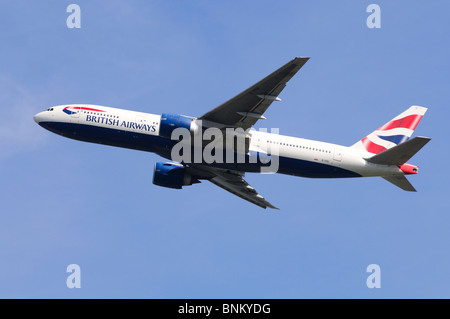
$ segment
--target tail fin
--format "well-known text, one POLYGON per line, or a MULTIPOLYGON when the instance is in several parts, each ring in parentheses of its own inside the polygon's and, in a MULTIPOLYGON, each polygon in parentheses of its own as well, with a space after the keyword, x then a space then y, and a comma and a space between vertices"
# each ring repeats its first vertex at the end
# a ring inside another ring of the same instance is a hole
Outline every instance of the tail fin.
POLYGON ((427 110, 427 108, 419 106, 411 106, 411 107, 364 138, 350 147, 374 154, 378 154, 399 144, 408 140, 413 133, 415 129, 427 110))

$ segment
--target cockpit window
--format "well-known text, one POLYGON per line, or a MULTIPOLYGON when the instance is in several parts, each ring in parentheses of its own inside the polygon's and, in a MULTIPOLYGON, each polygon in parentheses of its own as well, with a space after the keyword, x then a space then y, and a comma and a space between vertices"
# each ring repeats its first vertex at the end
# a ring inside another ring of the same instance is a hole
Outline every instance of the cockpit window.
POLYGON ((54 110, 53 106, 52 108, 47 109, 47 111, 53 111, 54 110))

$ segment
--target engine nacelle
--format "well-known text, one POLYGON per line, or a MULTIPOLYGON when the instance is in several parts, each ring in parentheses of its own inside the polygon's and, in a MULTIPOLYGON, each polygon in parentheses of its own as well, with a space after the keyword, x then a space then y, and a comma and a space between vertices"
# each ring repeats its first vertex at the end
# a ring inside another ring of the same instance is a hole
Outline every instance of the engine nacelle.
POLYGON ((199 129, 194 118, 176 114, 171 114, 163 113, 161 116, 160 128, 159 132, 160 136, 170 139, 173 131, 178 128, 182 128, 187 129, 191 134, 196 134, 199 129))
POLYGON ((164 187, 171 188, 180 189, 184 186, 195 184, 200 182, 189 174, 187 174, 186 169, 183 165, 176 163, 169 163, 157 162, 155 165, 153 180, 153 184, 164 187))

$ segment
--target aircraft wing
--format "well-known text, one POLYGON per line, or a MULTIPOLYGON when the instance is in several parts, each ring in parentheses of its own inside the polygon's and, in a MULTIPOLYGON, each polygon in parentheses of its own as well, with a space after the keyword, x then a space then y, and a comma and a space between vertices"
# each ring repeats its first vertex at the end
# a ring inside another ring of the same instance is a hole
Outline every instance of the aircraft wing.
POLYGON ((244 173, 242 172, 208 167, 201 165, 192 164, 186 169, 193 175, 201 179, 205 179, 239 197, 265 209, 268 207, 274 209, 279 209, 267 201, 251 186, 243 179, 244 173))
MULTIPOLYGON (((257 83, 233 98, 198 118, 198 119, 215 123, 220 124, 220 128, 227 127, 239 127, 245 130, 251 127, 260 119, 264 119, 264 113, 273 101, 279 101, 278 96, 284 88, 286 84, 310 58, 298 57, 292 60, 257 83)), ((205 122, 205 126, 218 126, 216 125, 209 125, 205 122)))

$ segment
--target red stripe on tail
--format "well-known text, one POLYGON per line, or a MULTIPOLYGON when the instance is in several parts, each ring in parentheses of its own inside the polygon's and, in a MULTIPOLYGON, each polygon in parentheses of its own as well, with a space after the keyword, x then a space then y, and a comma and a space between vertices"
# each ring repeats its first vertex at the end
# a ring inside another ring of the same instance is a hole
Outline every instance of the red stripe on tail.
POLYGON ((386 150, 386 148, 371 141, 366 137, 361 140, 361 141, 368 152, 375 154, 377 154, 386 150))
POLYGON ((416 114, 413 114, 400 119, 394 120, 387 123, 378 129, 378 130, 383 131, 392 129, 397 128, 405 128, 413 130, 415 130, 415 129, 422 118, 424 116, 416 114))

